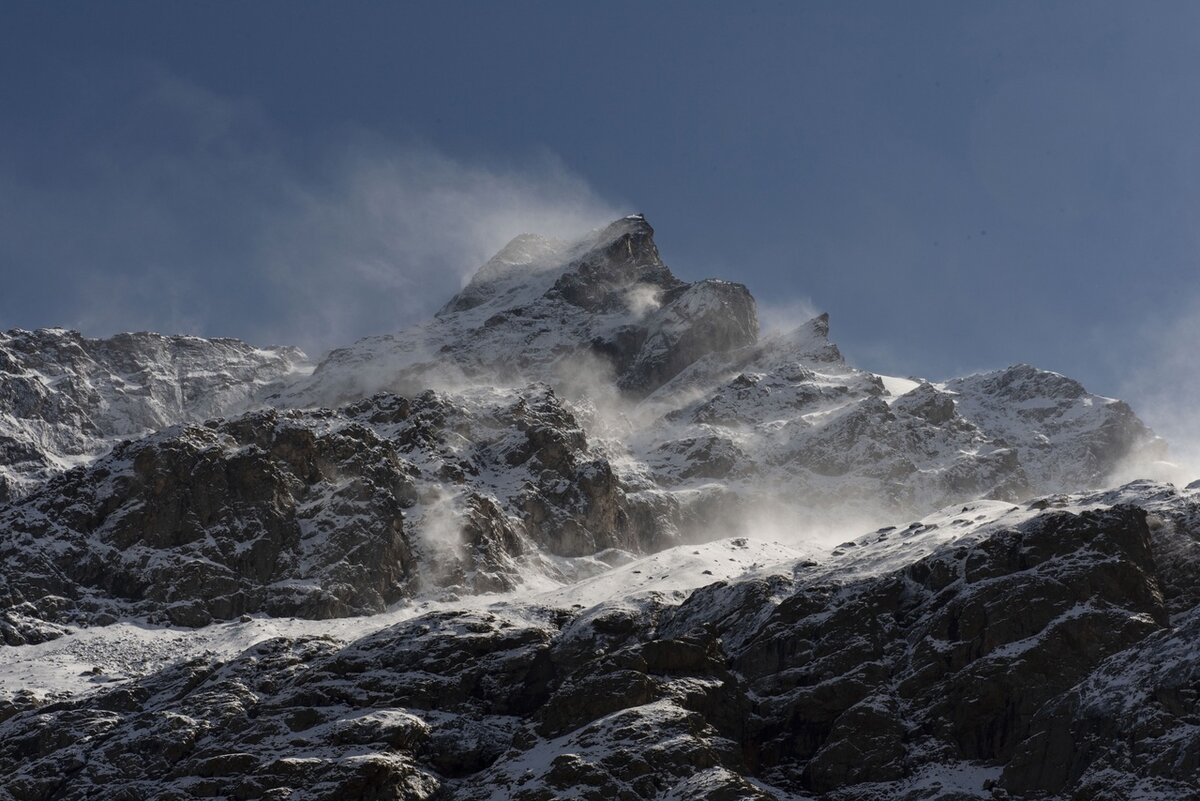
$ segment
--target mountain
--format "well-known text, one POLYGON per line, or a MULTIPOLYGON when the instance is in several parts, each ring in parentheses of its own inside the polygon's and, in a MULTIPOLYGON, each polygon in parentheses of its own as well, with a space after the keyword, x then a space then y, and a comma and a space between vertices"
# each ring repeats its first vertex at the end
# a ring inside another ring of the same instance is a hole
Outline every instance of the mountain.
POLYGON ((759 338, 755 302, 743 286, 712 280, 684 283, 662 263, 646 219, 634 214, 569 245, 525 234, 504 247, 432 320, 395 335, 370 338, 329 354, 314 371, 267 401, 282 406, 336 405, 378 391, 409 393, 433 386, 451 392, 478 384, 518 388, 528 381, 548 382, 579 412, 631 492, 678 510, 670 534, 702 538, 717 525, 728 534, 781 517, 790 527, 828 528, 852 503, 865 523, 929 511, 945 504, 980 497, 1014 498, 1102 485, 1109 474, 1133 456, 1149 461, 1162 457, 1165 447, 1123 402, 1090 394, 1069 378, 1023 365, 943 383, 879 376, 851 367, 829 340, 829 316, 803 321, 791 332, 759 338))
POLYGON ((852 503, 864 519, 891 519, 981 497, 1014 500, 1037 494, 1100 486, 1115 468, 1136 453, 1147 459, 1161 456, 1164 446, 1123 402, 1092 395, 1074 380, 1024 365, 942 383, 880 376, 851 367, 828 339, 829 319, 824 314, 792 332, 698 360, 646 399, 657 419, 634 439, 636 453, 659 485, 699 495, 714 494, 733 519, 746 519, 754 508, 779 505, 790 518, 814 524, 824 510, 837 517, 852 503))
POLYGON ((831 339, 827 314, 761 336, 753 297, 739 283, 679 280, 661 260, 648 221, 632 214, 571 243, 525 234, 511 241, 427 322, 332 351, 314 365, 295 348, 257 348, 234 340, 131 334, 96 340, 56 328, 0 334, 0 730, 0 799, 135 798, 667 798, 892 799, 1185 797, 1200 779, 1200 656, 1194 644, 1200 589, 1200 490, 1142 481, 1108 488, 1112 476, 1166 457, 1166 447, 1124 402, 1091 394, 1069 377, 1023 365, 941 382, 879 375, 852 366, 831 339))
POLYGON ((636 397, 652 391, 698 358, 752 343, 759 333, 754 301, 744 286, 712 279, 688 284, 674 276, 660 258, 650 225, 638 214, 617 221, 578 242, 564 243, 528 235, 514 239, 476 273, 471 282, 429 321, 394 335, 369 338, 331 353, 319 363, 312 376, 280 394, 275 402, 288 406, 333 405, 384 390, 405 394, 431 387, 445 388, 484 383, 519 384, 534 380, 585 382, 593 388, 610 383, 636 397))
MULTIPOLYGON (((340 642, 316 630, 263 640, 236 654, 198 653, 137 678, 101 683, 95 693, 17 712, 0 726, 1 799, 89 799, 119 786, 133 797, 196 798, 720 798, 750 799, 1191 798, 1200 779, 1198 608, 1200 582, 1156 567, 1183 547, 1196 557, 1200 494, 1147 483, 1098 494, 1050 497, 1021 505, 983 501, 847 542, 817 562, 802 558, 685 592, 648 590, 606 599, 588 582, 552 593, 428 612, 340 642)), ((622 571, 690 569, 685 545, 668 558, 632 563, 622 571)), ((705 546, 700 558, 715 566, 750 543, 730 540, 705 546)))
POLYGON ((589 448, 585 433, 548 387, 534 385, 521 392, 481 391, 451 399, 429 391, 411 400, 382 394, 336 410, 259 410, 233 419, 174 426, 140 440, 123 442, 94 464, 67 472, 21 500, 0 508, 0 557, 9 568, 0 577, 0 633, 12 645, 53 636, 43 624, 105 624, 132 615, 193 627, 254 612, 315 619, 382 612, 391 603, 423 590, 490 591, 513 589, 531 572, 561 580, 606 566, 594 556, 651 550, 657 531, 637 527, 644 511, 624 494, 609 462, 589 448))
POLYGON ((233 339, 214 339, 146 333, 122 334, 106 339, 92 339, 64 329, 41 329, 31 332, 18 329, 0 333, 0 500, 18 496, 60 471, 94 460, 122 439, 146 435, 173 423, 199 421, 250 406, 263 389, 306 369, 306 356, 296 348, 257 348, 233 339))

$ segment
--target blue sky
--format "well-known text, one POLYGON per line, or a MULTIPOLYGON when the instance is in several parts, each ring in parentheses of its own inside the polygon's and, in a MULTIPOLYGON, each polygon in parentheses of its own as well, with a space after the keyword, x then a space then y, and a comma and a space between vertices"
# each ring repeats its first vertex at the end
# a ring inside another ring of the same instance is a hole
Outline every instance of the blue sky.
POLYGON ((772 321, 795 319, 811 308, 831 312, 834 338, 858 364, 883 372, 940 377, 1024 361, 1075 376, 1102 394, 1136 394, 1182 365, 1190 369, 1200 313, 1200 5, 1192 3, 489 3, 63 3, 8 3, 0 40, 0 328, 69 325, 93 334, 146 328, 298 343, 312 351, 403 325, 433 311, 481 259, 521 229, 565 233, 632 210, 648 214, 667 263, 684 278, 721 277, 748 283, 772 321))

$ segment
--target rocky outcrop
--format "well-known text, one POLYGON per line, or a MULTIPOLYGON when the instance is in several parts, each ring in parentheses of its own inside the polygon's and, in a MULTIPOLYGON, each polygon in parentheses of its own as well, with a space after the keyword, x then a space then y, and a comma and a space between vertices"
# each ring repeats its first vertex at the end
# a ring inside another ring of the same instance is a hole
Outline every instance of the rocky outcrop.
MULTIPOLYGON (((426 614, 342 646, 323 638, 271 639, 226 662, 199 658, 94 696, 18 712, 0 726, 0 799, 84 799, 115 782, 141 796, 273 798, 301 788, 311 798, 684 798, 962 799, 1046 796, 1056 798, 1188 797, 1197 780, 1195 611, 1170 619, 1158 575, 1157 546, 1145 509, 1126 504, 1103 506, 1094 498, 1073 498, 1068 508, 985 505, 845 543, 826 561, 697 590, 679 605, 654 594, 580 610, 517 604, 426 614)), ((1125 492, 1149 499, 1160 490, 1142 485, 1125 492)), ((1158 500, 1160 508, 1184 509, 1190 499, 1158 500)))
MULTIPOLYGON (((788 332, 759 339, 754 300, 742 285, 713 280, 685 283, 663 264, 646 218, 632 214, 571 244, 523 234, 503 249, 433 319, 397 334, 371 338, 330 353, 309 376, 294 351, 258 349, 233 341, 137 334, 92 341, 63 331, 15 332, 4 341, 0 398, 7 397, 18 432, 6 439, 0 419, 0 478, 9 475, 10 494, 29 492, 38 482, 107 451, 118 439, 254 407, 309 408, 358 402, 382 389, 413 398, 432 387, 450 395, 481 386, 521 388, 531 379, 544 380, 576 404, 609 469, 582 470, 588 496, 622 486, 639 508, 595 507, 577 531, 553 509, 580 505, 577 488, 539 485, 522 512, 534 541, 556 555, 580 556, 630 544, 628 527, 665 531, 655 547, 688 537, 754 533, 764 518, 814 520, 820 528, 851 504, 860 518, 877 522, 983 497, 1018 500, 1037 494, 1094 487, 1132 455, 1161 456, 1162 445, 1122 402, 1091 395, 1072 379, 1023 365, 940 384, 880 376, 851 367, 829 338, 829 317, 823 314, 788 332)), ((451 493, 450 517, 486 515, 486 504, 451 493)), ((499 562, 480 575, 482 586, 504 586, 499 562)))
POLYGON ((93 467, 70 472, 3 513, 0 551, 11 568, 2 579, 5 606, 33 604, 44 619, 106 622, 127 614, 146 614, 188 627, 261 610, 283 615, 326 617, 378 611, 404 594, 413 568, 412 546, 404 529, 402 509, 415 501, 414 471, 394 449, 366 426, 350 424, 324 431, 303 415, 260 412, 225 423, 170 429, 147 439, 122 444, 93 467))
POLYGON ((527 235, 511 241, 429 322, 330 353, 310 376, 298 351, 142 333, 95 341, 61 330, 0 334, 0 762, 0 801, 99 798, 300 798, 891 799, 1191 797, 1198 779, 1196 611, 1200 598, 1200 490, 1141 482, 1079 496, 1133 456, 1160 458, 1163 446, 1124 403, 1090 394, 1074 380, 1024 365, 937 384, 856 370, 830 340, 827 314, 759 339, 754 301, 740 284, 680 281, 661 260, 648 222, 633 214, 570 244, 527 235), (741 535, 818 539, 824 526, 925 516, 819 552, 750 542, 741 535))
POLYGON ((244 410, 257 395, 304 368, 305 355, 294 348, 257 348, 236 340, 136 333, 95 340, 61 328, 32 331, 16 330, 0 333, 0 502, 25 494, 38 484, 70 467, 103 455, 118 439, 144 435, 176 423, 193 422, 244 410))
POLYGON ((18 624, 19 620, 104 623, 126 615, 144 615, 189 627, 260 611, 275 615, 323 618, 378 612, 423 586, 481 591, 511 589, 532 569, 557 570, 537 555, 588 556, 604 549, 640 550, 661 532, 640 532, 631 519, 630 507, 607 461, 591 452, 582 430, 551 390, 537 386, 515 393, 488 392, 456 398, 427 393, 414 399, 383 395, 336 410, 252 412, 238 418, 170 429, 142 440, 124 442, 94 465, 67 473, 19 503, 0 510, 0 556, 8 567, 0 580, 0 607, 18 615, 4 625, 5 641, 18 645, 55 632, 18 624))
POLYGON ((688 284, 675 277, 661 260, 648 222, 638 214, 617 221, 573 244, 526 235, 517 238, 480 269, 472 281, 431 320, 395 335, 369 338, 328 355, 311 375, 280 394, 273 402, 285 406, 339 403, 380 390, 408 393, 430 387, 453 387, 464 382, 517 385, 534 379, 611 391, 613 385, 635 398, 651 392, 699 358, 752 344, 759 336, 755 302, 743 285, 711 280, 688 284))
POLYGON ((1191 797, 1200 785, 1200 679, 1200 607, 1182 616, 1170 630, 1160 632, 1106 661, 1094 673, 1038 711, 1031 724, 1029 737, 1020 743, 1006 766, 999 784, 1016 797, 1044 794, 1068 794, 1075 798, 1091 798, 1104 801, 1142 797, 1191 797))
MULTIPOLYGON (((1162 628, 1167 620, 1154 573, 1149 534, 1140 509, 1117 508, 1101 513, 1047 513, 1012 529, 1002 529, 977 542, 959 541, 897 572, 850 583, 828 581, 819 566, 798 572, 799 585, 731 656, 731 667, 747 681, 746 693, 754 699, 738 733, 754 751, 759 771, 781 786, 828 791, 844 784, 894 780, 913 772, 926 760, 1004 762, 1028 733, 1033 716, 1045 703, 1070 687, 1104 659, 1162 628), (1078 551, 1094 551, 1098 561, 1079 565, 1078 551)), ((690 625, 689 604, 722 605, 707 595, 731 592, 725 587, 699 590, 678 612, 690 625)))
MULTIPOLYGON (((1122 402, 1089 394, 1077 382, 1026 366, 939 384, 879 376, 850 366, 829 339, 829 317, 823 314, 787 334, 771 336, 754 345, 699 359, 643 401, 638 412, 653 422, 631 439, 631 451, 650 468, 655 482, 678 495, 684 505, 702 502, 711 493, 736 496, 745 508, 779 508, 775 515, 806 519, 829 510, 838 518, 850 504, 863 519, 886 520, 980 498, 1019 500, 1045 493, 1102 486, 1106 477, 1133 455, 1161 454, 1162 444, 1122 402)), ((754 515, 744 516, 747 535, 762 524, 754 515)))
POLYGON ((947 381, 944 388, 954 395, 959 413, 971 419, 990 437, 1003 440, 1016 449, 1036 493, 1069 492, 1102 486, 1122 461, 1136 457, 1144 460, 1163 459, 1167 444, 1153 436, 1125 402, 1091 395, 1080 383, 1062 375, 1023 364, 1000 370, 947 381))

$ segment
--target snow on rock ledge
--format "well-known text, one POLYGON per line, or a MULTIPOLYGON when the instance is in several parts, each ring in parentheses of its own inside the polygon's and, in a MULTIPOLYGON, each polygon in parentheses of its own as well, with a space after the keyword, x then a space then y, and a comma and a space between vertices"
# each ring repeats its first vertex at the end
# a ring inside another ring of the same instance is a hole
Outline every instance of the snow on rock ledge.
POLYGON ((753 343, 759 334, 754 301, 744 286, 715 280, 688 284, 674 276, 660 258, 650 225, 639 215, 617 221, 576 243, 563 244, 528 235, 518 237, 479 270, 467 287, 430 320, 398 334, 369 338, 329 354, 310 377, 295 384, 272 401, 285 406, 332 405, 383 390, 408 393, 431 387, 449 388, 476 383, 519 385, 528 381, 587 377, 596 382, 613 383, 635 396, 648 394, 699 357, 753 343))
POLYGON ((72 466, 88 462, 107 451, 118 439, 141 436, 179 422, 194 422, 242 410, 262 391, 306 369, 305 354, 294 348, 257 348, 233 339, 210 339, 142 333, 119 334, 105 339, 92 339, 64 329, 17 330, 0 333, 0 500, 21 495, 41 481, 72 466))

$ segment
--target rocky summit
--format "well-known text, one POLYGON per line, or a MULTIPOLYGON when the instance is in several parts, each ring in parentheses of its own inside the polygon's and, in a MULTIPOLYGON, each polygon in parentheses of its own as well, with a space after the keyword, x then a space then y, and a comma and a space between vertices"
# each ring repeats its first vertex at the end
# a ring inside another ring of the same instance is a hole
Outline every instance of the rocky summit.
POLYGON ((662 261, 646 218, 633 214, 569 243, 526 234, 511 241, 426 323, 335 349, 314 364, 296 349, 150 333, 92 339, 59 328, 0 335, 0 801, 68 799, 827 799, 831 801, 1200 798, 1200 485, 1114 480, 1169 458, 1168 449, 1124 402, 1091 394, 1075 380, 1024 364, 947 381, 875 374, 852 366, 833 342, 827 314, 763 335, 747 288, 716 279, 683 282, 662 261))

